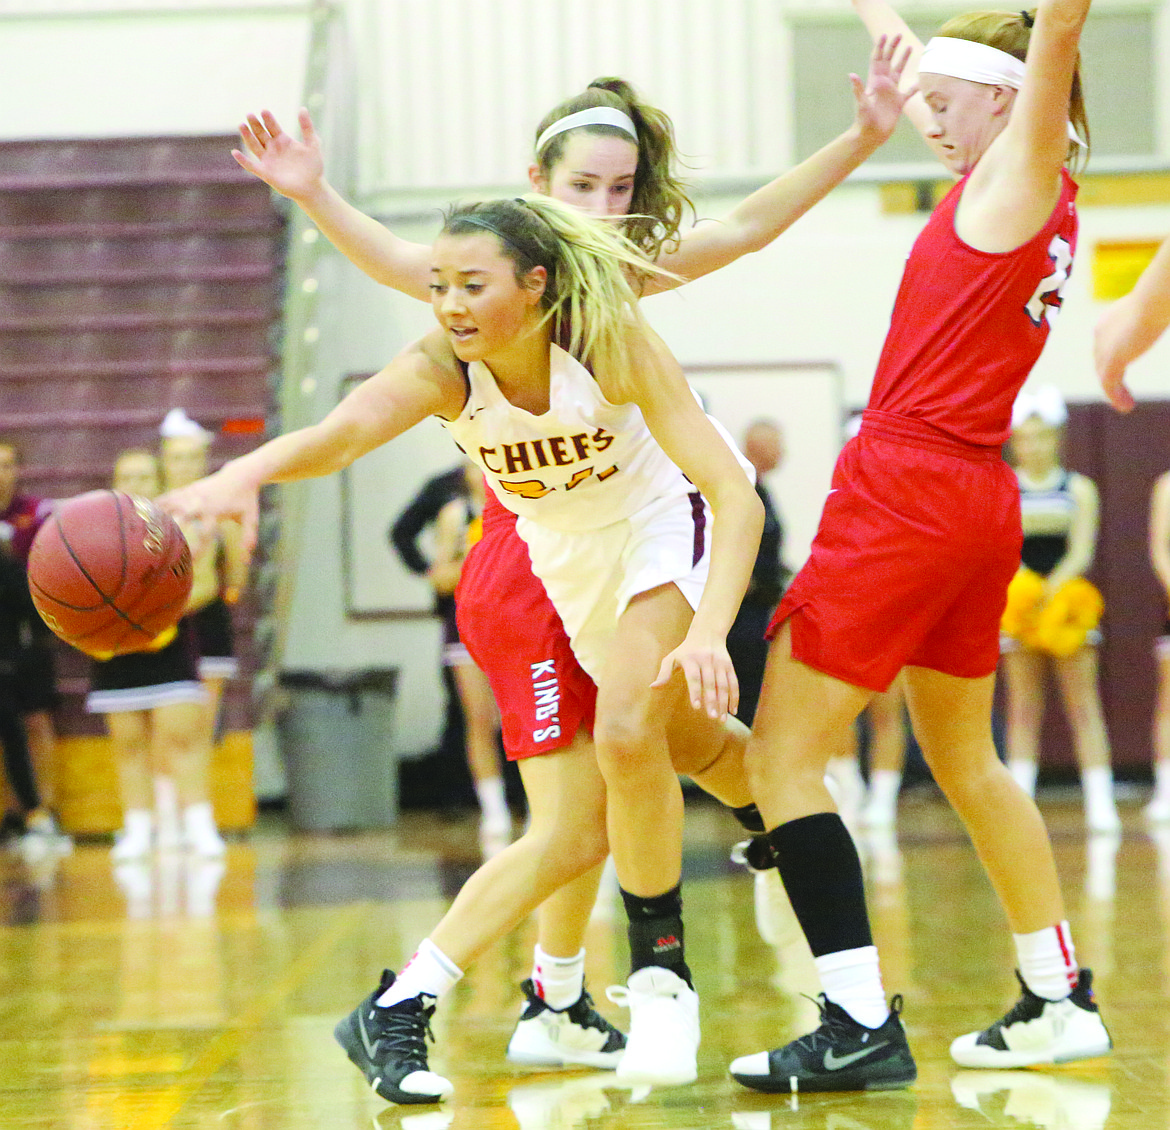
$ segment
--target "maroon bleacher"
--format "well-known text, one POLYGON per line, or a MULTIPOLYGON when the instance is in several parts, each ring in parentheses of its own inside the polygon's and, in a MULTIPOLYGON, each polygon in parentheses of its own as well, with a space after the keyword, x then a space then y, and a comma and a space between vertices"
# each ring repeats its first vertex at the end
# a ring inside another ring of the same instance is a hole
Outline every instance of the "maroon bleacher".
MULTIPOLYGON (((232 136, 0 142, 0 435, 17 440, 24 459, 22 483, 29 492, 58 499, 107 484, 115 455, 129 446, 156 446, 158 425, 168 408, 180 406, 218 435, 211 450, 215 463, 252 448, 259 438, 248 426, 271 417, 279 331, 284 223, 266 186, 243 173, 230 156, 232 136)), ((67 700, 58 722, 65 732, 96 732, 101 726, 79 709, 88 666, 85 658, 62 648, 61 683, 67 700)), ((249 671, 255 667, 252 634, 255 608, 242 606, 238 620, 245 675, 228 690, 227 725, 246 726, 249 714, 249 671)))

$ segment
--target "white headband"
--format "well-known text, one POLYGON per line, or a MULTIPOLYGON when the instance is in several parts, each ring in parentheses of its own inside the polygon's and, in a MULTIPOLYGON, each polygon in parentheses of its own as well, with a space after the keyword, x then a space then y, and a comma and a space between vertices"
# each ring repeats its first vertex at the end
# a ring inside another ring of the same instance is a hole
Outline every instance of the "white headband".
MULTIPOLYGON (((1024 63, 1011 54, 982 43, 951 37, 933 37, 925 46, 919 61, 919 73, 933 73, 989 85, 1004 86, 1017 90, 1021 87, 1025 71, 1024 63)), ((1069 139, 1081 146, 1085 145, 1070 121, 1068 127, 1069 139)))
POLYGON ((1012 427, 1016 428, 1030 418, 1036 417, 1050 427, 1059 427, 1066 423, 1068 415, 1064 399, 1059 390, 1053 385, 1045 384, 1030 390, 1025 389, 1020 392, 1014 404, 1012 414, 1012 427))
POLYGON ((1024 63, 1010 54, 985 44, 951 37, 934 37, 926 44, 919 61, 919 73, 934 73, 989 85, 1002 85, 1018 90, 1022 84, 1025 71, 1024 63))
POLYGON ((621 110, 609 107, 595 107, 573 113, 552 123, 538 137, 535 148, 538 155, 549 140, 563 132, 587 125, 608 125, 621 129, 627 133, 637 142, 638 136, 636 128, 631 118, 621 110))

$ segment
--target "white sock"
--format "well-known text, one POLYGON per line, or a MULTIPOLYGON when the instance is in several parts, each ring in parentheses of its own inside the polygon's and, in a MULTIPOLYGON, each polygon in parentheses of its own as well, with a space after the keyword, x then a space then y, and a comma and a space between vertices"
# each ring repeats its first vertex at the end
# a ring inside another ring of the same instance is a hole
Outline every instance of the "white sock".
POLYGON ((1012 775, 1018 783, 1030 797, 1034 797, 1038 768, 1036 762, 1019 759, 1014 759, 1008 762, 1008 767, 1012 775))
POLYGON ((461 978, 464 973, 427 938, 420 943, 415 953, 397 977, 393 985, 377 999, 376 1004, 385 1007, 425 993, 439 1001, 461 978))
POLYGON ((1063 921, 1057 925, 1027 934, 1013 934, 1020 974, 1028 988, 1036 995, 1049 1000, 1060 1000, 1066 998, 1077 984, 1079 972, 1068 922, 1063 921))
POLYGON ((1082 774, 1082 786, 1086 808, 1098 805, 1108 808, 1114 807, 1113 775, 1110 766, 1100 766, 1084 770, 1082 774))
POLYGON ((181 834, 177 791, 173 777, 159 774, 154 779, 155 810, 158 846, 165 849, 174 849, 179 846, 181 834))
POLYGON ((866 811, 871 820, 879 816, 892 824, 897 805, 897 801, 902 779, 902 771, 886 769, 878 769, 871 771, 866 811))
POLYGON ((124 813, 123 819, 122 838, 131 841, 136 844, 145 841, 148 846, 152 834, 154 821, 152 812, 148 809, 127 809, 124 813))
POLYGON ((532 977, 537 993, 550 1008, 558 1011, 570 1007, 581 997, 584 986, 584 972, 585 948, 573 957, 559 957, 547 954, 538 943, 534 948, 534 961, 532 977))
POLYGON ((511 816, 507 805, 504 781, 502 776, 496 776, 477 781, 475 787, 478 801, 484 823, 494 826, 511 826, 511 816))
POLYGON ((823 955, 814 960, 826 997, 843 1008, 859 1023, 870 1028, 878 1028, 885 1022, 889 1014, 881 978, 877 947, 872 945, 823 955))

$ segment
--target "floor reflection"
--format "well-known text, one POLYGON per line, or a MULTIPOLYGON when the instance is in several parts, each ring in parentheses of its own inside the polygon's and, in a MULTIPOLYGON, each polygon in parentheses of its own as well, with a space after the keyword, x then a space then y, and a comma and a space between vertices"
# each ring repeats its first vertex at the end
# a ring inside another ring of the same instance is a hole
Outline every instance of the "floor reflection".
MULTIPOLYGON (((1078 799, 1040 802, 1050 825, 1079 955, 1089 967, 1118 1050, 1113 1057, 1045 1072, 957 1071, 946 1052, 953 1036, 994 1019, 1015 997, 1010 940, 989 885, 954 816, 930 793, 905 801, 896 830, 858 831, 874 934, 888 991, 902 993, 920 1076, 912 1091, 881 1094, 768 1096, 741 1089, 725 1072, 730 1059, 781 1043, 813 1025, 818 985, 810 953, 774 874, 760 879, 730 860, 738 826, 718 808, 689 804, 685 876, 688 951, 703 1001, 700 1079, 691 1087, 630 1091, 605 1072, 527 1072, 504 1059, 536 938, 531 921, 487 952, 435 1015, 432 1064, 456 1083, 455 1098, 443 1108, 393 1108, 373 1096, 333 1042, 332 1025, 370 989, 382 967, 400 968, 478 861, 475 820, 452 823, 412 815, 386 834, 298 837, 271 819, 214 861, 171 855, 114 867, 105 844, 78 844, 72 854, 34 862, 10 852, 0 857, 0 959, 6 1002, 0 1017, 0 1125, 13 1130, 147 1130, 160 1127, 271 1130, 400 1127, 404 1130, 550 1130, 671 1127, 693 1130, 955 1130, 1031 1126, 1054 1130, 1168 1130, 1170 1112, 1170 830, 1145 827, 1137 803, 1125 806, 1123 835, 1086 837, 1078 799)), ((622 1024, 628 1015, 604 1002, 604 987, 621 979, 627 962, 623 917, 611 879, 595 907, 587 935, 587 982, 605 1015, 622 1024)))

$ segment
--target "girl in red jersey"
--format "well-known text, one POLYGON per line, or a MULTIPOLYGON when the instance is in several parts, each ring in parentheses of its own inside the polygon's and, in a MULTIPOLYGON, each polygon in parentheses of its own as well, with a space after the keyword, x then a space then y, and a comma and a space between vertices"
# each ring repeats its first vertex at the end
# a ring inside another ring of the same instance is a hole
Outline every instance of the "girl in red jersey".
MULTIPOLYGON (((472 876, 426 945, 434 965, 460 970, 481 951, 493 915, 507 903, 515 925, 528 913, 527 893, 565 853, 579 861, 604 848, 605 783, 598 770, 591 737, 596 688, 575 658, 559 617, 532 571, 527 547, 515 532, 516 517, 488 493, 483 518, 483 539, 468 553, 457 592, 460 637, 491 682, 501 713, 508 758, 519 759, 533 819, 528 833, 472 876)), ((851 127, 821 151, 743 200, 725 219, 678 230, 689 203, 676 176, 673 128, 665 113, 641 101, 622 79, 601 79, 548 113, 537 128, 530 178, 534 188, 600 218, 636 214, 624 230, 645 253, 678 277, 653 275, 644 281, 643 295, 700 277, 768 244, 871 154, 893 127, 902 99, 888 77, 900 73, 896 42, 876 49, 867 86, 854 79, 858 118, 851 127)), ((615 1066, 621 1054, 622 1040, 593 1009, 583 988, 584 932, 597 890, 597 870, 563 886, 541 910, 539 936, 524 1012, 508 1047, 509 1059, 529 1064, 615 1066)), ((251 117, 241 129, 244 146, 235 156, 241 165, 299 204, 338 249, 375 280, 422 299, 428 299, 430 248, 401 239, 345 202, 325 180, 319 145, 307 112, 301 111, 302 142, 285 133, 270 113, 251 117)), ((675 767, 731 806, 749 832, 763 831, 742 779, 741 757, 747 731, 733 719, 718 727, 694 717, 670 735, 675 767)), ((681 905, 676 888, 654 900, 666 919, 675 918, 681 905)))
MULTIPOLYGON (((763 695, 746 756, 750 778, 782 879, 812 950, 824 989, 819 1029, 776 1050, 742 1057, 730 1066, 735 1079, 760 1091, 849 1090, 907 1087, 917 1072, 899 1017, 900 997, 887 1007, 868 920, 858 854, 823 784, 824 752, 864 706, 902 671, 914 732, 936 780, 964 822, 1003 905, 1015 938, 1023 997, 1001 1021, 952 1042, 952 1058, 966 1067, 1015 1067, 1104 1054, 1112 1045, 1091 996, 1089 972, 1078 972, 1050 844, 1037 808, 996 756, 990 725, 1000 619, 1022 542, 1017 479, 1001 457, 1015 398, 1044 345, 1072 260, 1076 239, 1075 186, 1065 167, 1087 134, 1078 71, 1078 42, 1090 0, 1043 0, 1035 13, 985 12, 955 17, 913 59, 919 93, 905 110, 959 181, 934 211, 909 255, 861 430, 839 459, 811 556, 778 608, 763 695)), ((873 34, 912 34, 883 0, 854 0, 873 34)))

